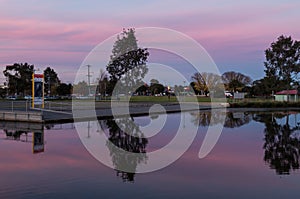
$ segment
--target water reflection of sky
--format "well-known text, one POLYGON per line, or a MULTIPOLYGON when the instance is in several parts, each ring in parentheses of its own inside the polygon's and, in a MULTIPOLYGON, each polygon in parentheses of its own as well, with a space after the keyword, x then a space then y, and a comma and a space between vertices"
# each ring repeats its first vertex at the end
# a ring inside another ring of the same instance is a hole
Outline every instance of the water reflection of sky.
MULTIPOLYGON (((45 153, 32 154, 32 144, 5 139, 5 134, 0 133, 0 155, 1 159, 0 170, 1 179, 0 184, 0 198, 80 198, 86 197, 117 198, 217 198, 284 198, 299 197, 298 189, 300 181, 299 170, 291 171, 290 175, 277 175, 264 160, 264 148, 265 124, 256 120, 252 120, 237 128, 225 128, 217 144, 210 154, 205 159, 198 159, 198 153, 208 126, 200 126, 197 136, 189 150, 178 160, 173 164, 161 170, 146 174, 136 174, 134 183, 123 183, 114 170, 108 168, 97 161, 86 151, 74 129, 67 129, 45 130, 45 153)), ((149 140, 149 146, 154 148, 168 142, 173 136, 169 126, 164 129, 172 135, 167 136, 161 135, 149 140)), ((171 117, 176 121, 179 114, 175 114, 171 117)))

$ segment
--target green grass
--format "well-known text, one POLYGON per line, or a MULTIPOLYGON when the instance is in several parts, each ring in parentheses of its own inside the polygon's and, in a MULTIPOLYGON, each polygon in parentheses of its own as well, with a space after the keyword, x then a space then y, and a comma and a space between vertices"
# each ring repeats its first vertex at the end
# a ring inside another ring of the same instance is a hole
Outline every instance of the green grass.
MULTIPOLYGON (((178 97, 172 96, 171 96, 169 100, 168 96, 133 96, 130 98, 130 102, 174 102, 172 103, 180 101, 189 102, 196 102, 197 99, 199 103, 200 102, 211 102, 211 99, 208 97, 199 97, 185 96, 181 96, 177 98, 178 97)), ((121 98, 120 101, 125 100, 125 98, 121 98)))
MULTIPOLYGON (((173 96, 170 97, 170 99, 168 99, 168 96, 133 96, 130 98, 130 102, 178 102, 177 98, 173 96)), ((122 101, 122 98, 121 99, 122 101)))

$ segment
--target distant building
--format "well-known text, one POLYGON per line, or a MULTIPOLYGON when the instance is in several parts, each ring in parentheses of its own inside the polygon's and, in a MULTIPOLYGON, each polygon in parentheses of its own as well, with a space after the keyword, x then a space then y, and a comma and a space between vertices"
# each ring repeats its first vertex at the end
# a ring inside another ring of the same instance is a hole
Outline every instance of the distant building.
POLYGON ((295 89, 296 90, 286 90, 280 91, 276 93, 275 93, 274 97, 275 95, 275 101, 284 101, 297 102, 299 99, 300 92, 299 91, 295 89))

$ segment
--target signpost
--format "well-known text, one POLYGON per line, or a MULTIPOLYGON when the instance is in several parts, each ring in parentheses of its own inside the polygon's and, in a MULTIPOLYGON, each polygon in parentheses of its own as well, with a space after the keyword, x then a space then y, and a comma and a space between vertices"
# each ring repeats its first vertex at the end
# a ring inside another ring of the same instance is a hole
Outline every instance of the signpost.
POLYGON ((36 107, 34 106, 37 105, 42 105, 42 108, 44 108, 44 74, 37 74, 33 73, 32 78, 32 108, 36 107))

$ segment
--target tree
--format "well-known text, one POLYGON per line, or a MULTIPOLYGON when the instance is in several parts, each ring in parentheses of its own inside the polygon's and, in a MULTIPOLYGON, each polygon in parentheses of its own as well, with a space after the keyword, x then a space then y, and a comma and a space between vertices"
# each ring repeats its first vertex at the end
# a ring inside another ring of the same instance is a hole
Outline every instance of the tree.
POLYGON ((140 86, 136 91, 137 94, 140 95, 147 95, 149 90, 149 87, 145 82, 144 85, 140 86))
POLYGON ((1 98, 5 98, 6 94, 7 93, 5 88, 0 88, 0 96, 1 98))
POLYGON ((276 80, 277 79, 273 78, 264 77, 264 78, 257 80, 252 83, 252 87, 251 90, 250 95, 255 96, 270 96, 271 93, 272 95, 272 91, 275 91, 271 88, 276 84, 276 80))
POLYGON ((156 84, 152 84, 149 88, 150 91, 152 95, 159 94, 164 92, 165 88, 162 84, 158 83, 154 83, 156 84))
POLYGON ((179 96, 180 94, 180 93, 184 92, 184 86, 180 85, 175 85, 174 88, 175 95, 179 96))
POLYGON ((8 90, 9 94, 16 95, 14 94, 18 95, 20 94, 23 96, 31 94, 32 81, 32 77, 34 66, 27 63, 15 63, 12 65, 7 65, 5 70, 3 72, 4 76, 7 78, 8 84, 8 90))
POLYGON ((264 63, 265 66, 266 80, 275 80, 275 84, 272 85, 270 90, 274 91, 278 91, 284 89, 290 89, 293 83, 299 83, 296 79, 300 71, 299 67, 300 59, 300 42, 296 40, 294 42, 290 36, 288 37, 282 35, 278 38, 276 42, 271 43, 271 47, 265 50, 265 56, 266 60, 264 63))
POLYGON ((73 87, 73 93, 81 96, 87 96, 89 94, 88 89, 88 84, 84 81, 80 81, 82 82, 78 82, 78 84, 74 84, 73 87))
POLYGON ((104 96, 109 93, 110 93, 108 89, 109 89, 109 82, 108 77, 106 71, 105 71, 102 69, 100 69, 100 73, 98 79, 97 77, 98 84, 97 89, 97 93, 102 96, 104 96))
POLYGON ((204 94, 206 95, 212 91, 217 91, 222 90, 222 80, 220 76, 216 74, 212 73, 209 73, 205 72, 201 73, 197 72, 191 77, 193 82, 194 82, 194 89, 202 94, 204 94))
POLYGON ((132 88, 136 89, 143 84, 142 77, 143 79, 148 71, 146 64, 149 53, 146 48, 138 48, 137 41, 135 34, 135 29, 131 28, 127 30, 124 29, 122 33, 118 36, 117 40, 114 44, 111 57, 109 62, 106 68, 110 76, 110 80, 114 88, 118 82, 121 87, 122 91, 127 95, 129 91, 134 92, 132 88))
POLYGON ((191 77, 193 81, 194 85, 194 89, 202 94, 203 94, 207 95, 208 93, 208 89, 206 85, 206 83, 202 75, 200 74, 202 73, 197 72, 199 73, 196 73, 191 77))
POLYGON ((165 88, 159 81, 155 79, 151 79, 150 81, 150 85, 149 89, 151 93, 151 95, 159 94, 164 92, 165 88))
POLYGON ((155 84, 159 84, 159 81, 155 79, 151 79, 150 82, 150 86, 155 84))
POLYGON ((72 91, 72 86, 71 84, 61 83, 58 87, 57 85, 56 91, 59 96, 67 96, 71 95, 72 91))
POLYGON ((45 80, 44 90, 45 94, 52 95, 56 95, 57 93, 57 88, 60 84, 60 79, 58 77, 57 73, 52 68, 48 67, 44 70, 44 82, 45 80))
POLYGON ((244 74, 232 71, 228 71, 230 72, 226 72, 222 75, 222 79, 225 85, 226 90, 229 90, 234 92, 238 91, 242 91, 244 87, 249 85, 252 83, 252 79, 248 76, 244 75, 244 74))

